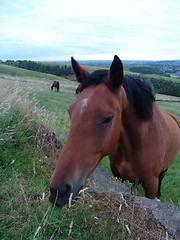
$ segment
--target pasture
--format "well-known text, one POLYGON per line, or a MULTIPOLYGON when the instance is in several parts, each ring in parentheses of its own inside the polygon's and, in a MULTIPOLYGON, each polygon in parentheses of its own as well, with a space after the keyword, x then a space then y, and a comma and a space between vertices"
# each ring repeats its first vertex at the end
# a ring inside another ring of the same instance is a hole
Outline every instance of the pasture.
MULTIPOLYGON (((48 202, 49 190, 49 180, 54 169, 57 157, 55 153, 48 154, 43 150, 40 139, 35 142, 37 127, 34 122, 45 125, 57 134, 61 143, 64 144, 66 140, 69 128, 69 117, 67 111, 69 105, 76 97, 75 90, 78 84, 68 80, 50 75, 15 68, 7 66, 0 65, 0 87, 1 91, 0 96, 0 158, 1 164, 0 168, 1 192, 0 200, 1 206, 0 216, 1 220, 0 231, 0 238, 5 239, 113 239, 131 239, 124 227, 126 222, 131 229, 132 233, 136 236, 137 230, 142 224, 131 216, 131 220, 127 215, 119 216, 120 224, 117 220, 117 214, 113 209, 109 209, 106 202, 101 202, 88 194, 80 198, 69 210, 66 206, 62 209, 56 208, 48 202), (54 80, 60 81, 60 92, 51 91, 50 87, 54 80)), ((180 154, 168 171, 162 183, 162 193, 161 200, 167 202, 180 206, 180 154)), ((157 99, 162 101, 156 101, 159 107, 174 114, 180 119, 180 111, 179 104, 180 98, 158 95, 157 99)), ((109 163, 107 157, 102 160, 101 165, 109 171, 109 163)), ((137 194, 144 195, 141 187, 137 194)), ((160 239, 161 233, 158 234, 153 239, 160 239)), ((148 231, 146 228, 144 233, 148 235, 148 231)))

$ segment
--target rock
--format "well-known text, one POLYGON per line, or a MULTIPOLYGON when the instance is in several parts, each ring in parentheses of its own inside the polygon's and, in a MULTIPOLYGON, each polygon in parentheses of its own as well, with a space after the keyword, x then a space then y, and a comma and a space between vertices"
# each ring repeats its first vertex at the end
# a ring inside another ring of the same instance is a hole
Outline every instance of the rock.
POLYGON ((37 127, 37 131, 35 140, 35 144, 40 146, 43 150, 44 151, 45 151, 48 156, 52 156, 54 155, 58 156, 62 148, 62 145, 58 139, 55 133, 51 131, 51 130, 47 128, 43 125, 42 124, 38 124, 37 127))
POLYGON ((179 237, 174 239, 180 239, 180 207, 175 206, 171 204, 167 203, 160 202, 155 199, 156 200, 152 200, 144 197, 138 197, 138 195, 135 199, 135 204, 139 205, 137 206, 142 206, 151 211, 153 217, 156 222, 161 224, 167 231, 169 234, 170 235, 174 237, 179 237))
POLYGON ((94 171, 89 177, 88 180, 88 184, 90 188, 91 191, 97 192, 116 193, 120 192, 124 195, 130 194, 129 188, 125 186, 122 182, 118 180, 114 177, 108 172, 102 168, 98 166, 94 171))
MULTIPOLYGON (((109 173, 105 170, 99 167, 97 167, 93 173, 92 173, 87 181, 87 184, 91 193, 94 193, 100 196, 105 195, 110 195, 119 199, 122 198, 127 201, 127 205, 129 204, 133 204, 133 209, 135 209, 136 216, 137 216, 143 219, 143 223, 147 226, 148 229, 156 229, 156 231, 162 232, 163 236, 167 239, 180 239, 180 207, 178 207, 168 203, 163 203, 156 200, 152 200, 144 197, 135 196, 137 197, 132 197, 129 190, 123 183, 116 179, 109 173)), ((154 239, 153 237, 150 239, 154 239)))

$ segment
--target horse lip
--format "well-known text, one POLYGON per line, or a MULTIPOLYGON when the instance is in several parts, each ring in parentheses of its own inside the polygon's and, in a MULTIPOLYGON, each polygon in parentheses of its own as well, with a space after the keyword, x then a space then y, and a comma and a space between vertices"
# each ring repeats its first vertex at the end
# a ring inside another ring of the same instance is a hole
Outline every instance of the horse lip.
POLYGON ((55 199, 54 201, 53 195, 52 197, 52 193, 49 197, 49 202, 50 202, 54 205, 58 207, 63 207, 66 203, 67 202, 63 199, 64 200, 55 199))
POLYGON ((51 193, 49 197, 49 202, 50 202, 58 207, 63 207, 64 205, 69 203, 71 197, 73 198, 77 196, 79 192, 82 188, 84 184, 78 184, 73 191, 69 192, 68 195, 60 197, 60 198, 58 197, 57 192, 58 190, 57 190, 50 188, 51 189, 51 193), (53 193, 55 193, 56 191, 56 194, 53 193), (54 196, 57 195, 56 197, 54 196), (71 195, 72 193, 72 197, 71 195))

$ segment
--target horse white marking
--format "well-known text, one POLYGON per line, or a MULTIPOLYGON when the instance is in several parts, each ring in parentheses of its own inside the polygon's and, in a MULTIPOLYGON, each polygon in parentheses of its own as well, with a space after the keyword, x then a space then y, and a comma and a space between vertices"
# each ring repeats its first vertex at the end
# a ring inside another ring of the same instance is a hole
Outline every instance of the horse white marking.
POLYGON ((80 112, 82 115, 84 113, 88 104, 88 99, 87 98, 83 98, 81 102, 82 104, 80 112))

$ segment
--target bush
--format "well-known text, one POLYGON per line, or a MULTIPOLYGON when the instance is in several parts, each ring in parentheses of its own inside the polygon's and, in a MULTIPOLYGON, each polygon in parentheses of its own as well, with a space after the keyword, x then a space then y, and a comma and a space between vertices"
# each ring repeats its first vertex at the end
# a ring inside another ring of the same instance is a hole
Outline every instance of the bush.
POLYGON ((161 78, 159 79, 151 78, 151 80, 154 86, 156 93, 164 94, 165 95, 169 95, 173 96, 180 97, 180 83, 168 80, 163 79, 161 78))

